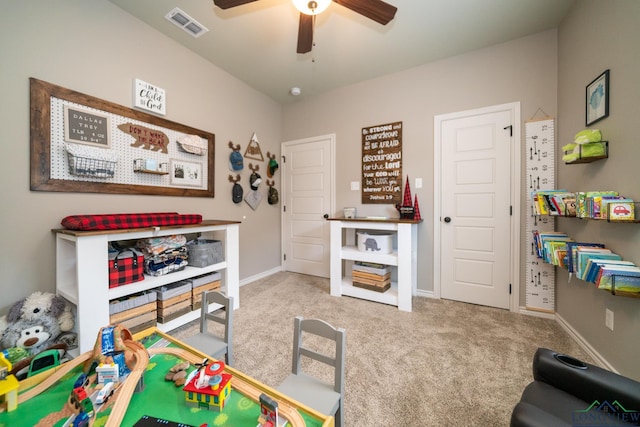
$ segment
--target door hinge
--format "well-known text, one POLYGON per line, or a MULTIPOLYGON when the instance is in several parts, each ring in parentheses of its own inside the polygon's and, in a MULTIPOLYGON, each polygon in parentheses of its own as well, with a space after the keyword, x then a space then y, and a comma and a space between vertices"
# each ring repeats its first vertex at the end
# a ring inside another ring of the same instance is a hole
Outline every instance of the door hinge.
POLYGON ((513 135, 513 126, 511 125, 504 127, 504 130, 509 129, 511 138, 513 135))
POLYGON ((513 207, 511 204, 510 209, 510 216, 514 215, 513 214, 513 207))
POLYGON ((283 260, 286 261, 286 254, 283 254, 283 260))
POLYGON ((512 294, 512 284, 509 284, 509 294, 512 294))
POLYGON ((283 212, 286 212, 286 205, 283 205, 283 212))

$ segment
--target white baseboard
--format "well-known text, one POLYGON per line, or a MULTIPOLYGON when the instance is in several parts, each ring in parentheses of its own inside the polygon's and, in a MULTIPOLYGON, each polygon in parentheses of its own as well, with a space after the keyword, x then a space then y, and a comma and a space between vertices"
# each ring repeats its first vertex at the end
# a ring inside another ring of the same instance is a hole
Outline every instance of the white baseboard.
POLYGON ((270 270, 267 270, 257 274, 240 280, 239 285, 239 286, 243 286, 245 285, 264 278, 277 273, 283 271, 281 265, 270 270))
POLYGON ((533 310, 530 310, 525 307, 521 306, 518 312, 521 314, 526 315, 550 319, 555 319, 556 317, 555 313, 550 313, 533 310))
POLYGON ((580 346, 595 362, 599 366, 618 374, 620 373, 598 352, 589 344, 585 338, 581 335, 561 316, 556 313, 555 318, 558 323, 580 346))
POLYGON ((587 340, 570 325, 563 317, 556 313, 546 313, 533 310, 527 310, 526 307, 520 307, 519 313, 521 314, 546 318, 553 319, 561 326, 564 331, 568 333, 573 340, 591 357, 598 366, 616 373, 619 373, 608 361, 589 344, 587 340))
POLYGON ((417 289, 416 292, 415 296, 431 298, 435 298, 434 293, 433 291, 429 291, 417 289))

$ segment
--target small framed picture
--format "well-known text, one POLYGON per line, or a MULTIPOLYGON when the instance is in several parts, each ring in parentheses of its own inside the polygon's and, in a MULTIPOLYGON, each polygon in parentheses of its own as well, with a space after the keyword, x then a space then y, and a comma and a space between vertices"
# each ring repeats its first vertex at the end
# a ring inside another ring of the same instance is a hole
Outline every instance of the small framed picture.
POLYGON ((203 171, 202 164, 175 159, 170 159, 170 179, 171 185, 178 186, 202 187, 203 177, 202 179, 203 171))
POLYGON ((586 126, 589 126, 609 116, 609 70, 606 70, 586 87, 586 126))

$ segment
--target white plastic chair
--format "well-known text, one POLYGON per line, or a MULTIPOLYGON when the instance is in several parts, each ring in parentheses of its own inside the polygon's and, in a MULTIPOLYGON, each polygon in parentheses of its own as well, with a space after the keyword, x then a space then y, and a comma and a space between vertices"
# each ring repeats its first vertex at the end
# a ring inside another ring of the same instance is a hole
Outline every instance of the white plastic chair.
POLYGON ((200 324, 200 333, 187 338, 182 341, 188 345, 216 359, 224 355, 226 364, 232 366, 233 362, 232 337, 233 313, 233 297, 227 297, 216 291, 203 291, 200 324), (208 319, 224 325, 224 334, 217 335, 208 330, 207 323, 208 319), (210 313, 208 310, 211 303, 216 303, 222 305, 225 310, 219 309, 210 313))
POLYGON ((294 322, 294 334, 293 349, 292 372, 277 389, 287 395, 321 413, 334 416, 336 427, 343 427, 344 371, 346 333, 344 328, 335 328, 323 320, 315 319, 305 319, 300 316, 296 316, 294 322), (302 355, 326 364, 334 368, 334 379, 333 384, 318 379, 307 374, 302 371, 301 360, 302 355), (303 344, 303 334, 311 334, 335 341, 335 353, 330 355, 323 354, 303 344))

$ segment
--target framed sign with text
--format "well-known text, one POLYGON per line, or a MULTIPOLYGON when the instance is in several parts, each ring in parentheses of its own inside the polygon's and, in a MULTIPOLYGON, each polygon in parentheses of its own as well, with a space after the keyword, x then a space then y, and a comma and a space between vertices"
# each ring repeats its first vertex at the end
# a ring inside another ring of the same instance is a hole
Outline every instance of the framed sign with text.
POLYGON ((157 114, 166 115, 166 95, 165 90, 139 79, 134 79, 134 106, 141 109, 157 114))
POLYGON ((402 202, 402 122, 390 123, 362 128, 362 204, 398 204, 402 202))

